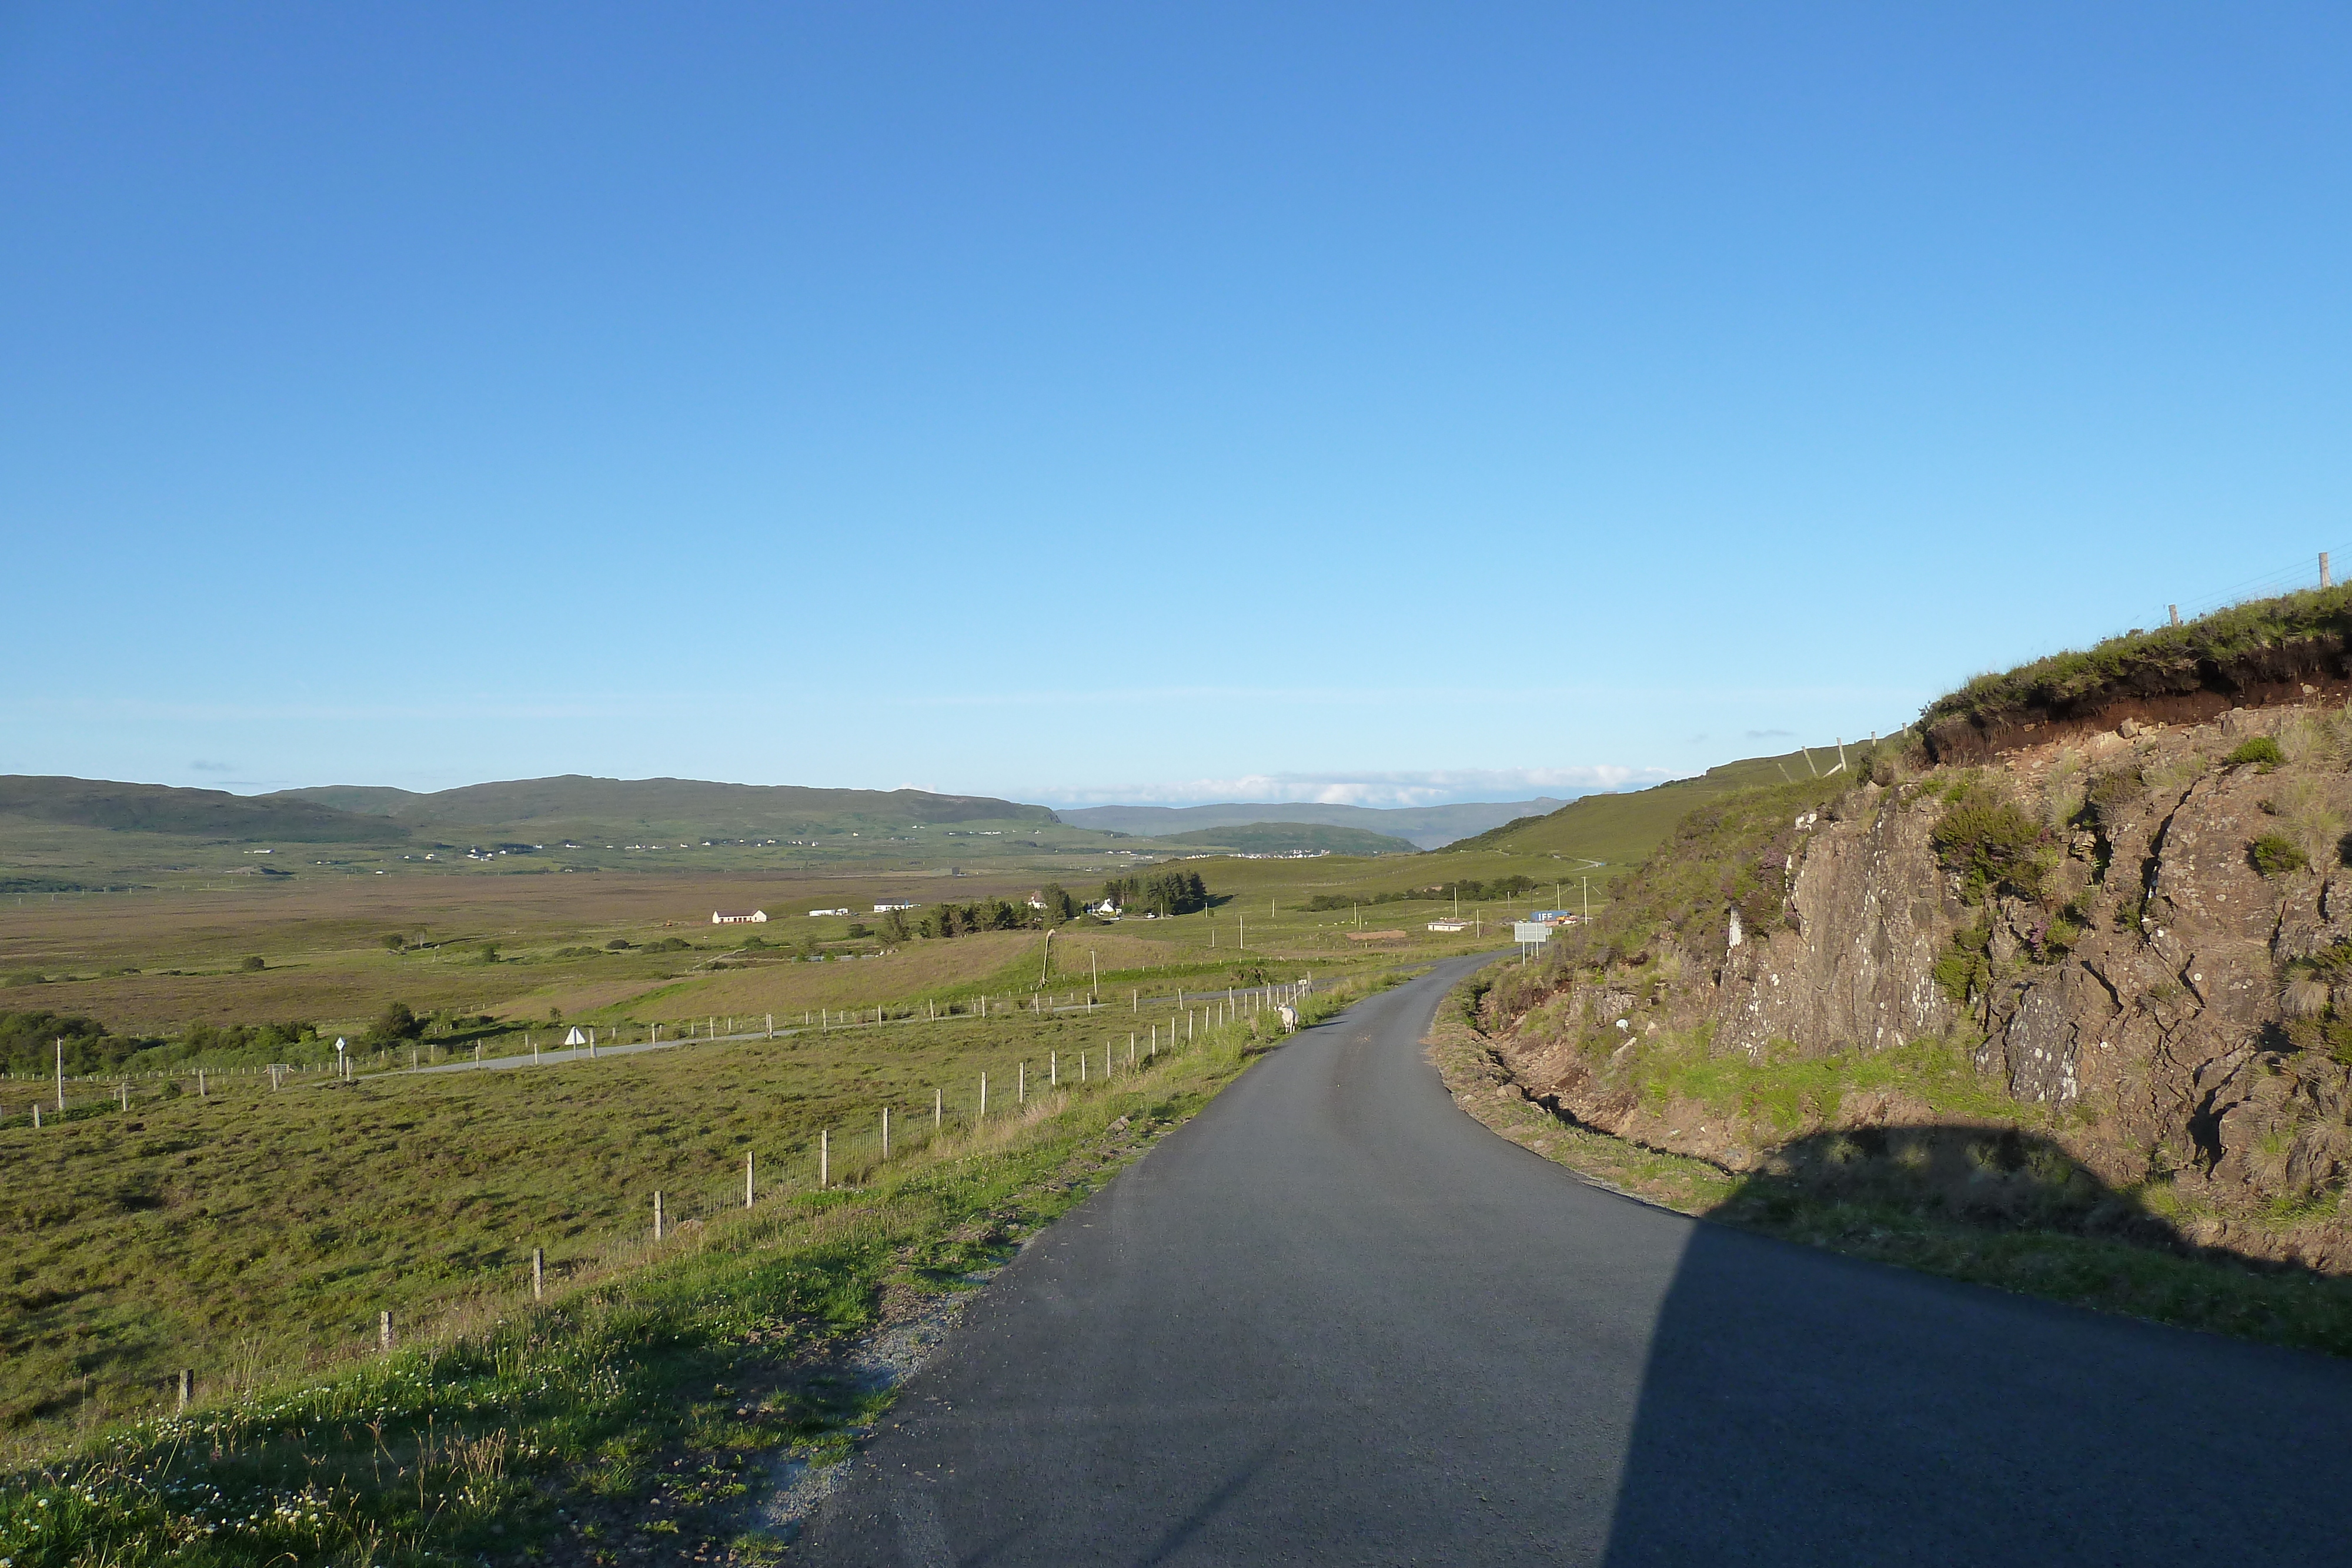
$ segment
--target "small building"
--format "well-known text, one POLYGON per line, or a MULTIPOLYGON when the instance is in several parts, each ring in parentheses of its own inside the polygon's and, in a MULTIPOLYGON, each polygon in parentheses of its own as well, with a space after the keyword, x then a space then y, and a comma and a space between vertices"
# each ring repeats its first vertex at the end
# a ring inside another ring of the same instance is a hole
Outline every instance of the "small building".
POLYGON ((1449 918, 1428 922, 1426 928, 1429 932, 1451 934, 1462 932, 1470 929, 1472 923, 1457 919, 1449 918))
POLYGON ((1579 917, 1575 913, 1565 910, 1538 910, 1531 913, 1528 918, 1532 921, 1556 926, 1571 925, 1579 924, 1579 917))
POLYGON ((818 917, 848 916, 851 913, 850 909, 845 906, 835 908, 824 908, 812 909, 807 912, 809 916, 813 918, 818 917))
POLYGON ((756 909, 751 912, 739 914, 714 911, 710 919, 714 925, 748 924, 768 923, 769 917, 763 910, 756 909))
POLYGON ((914 901, 903 900, 887 900, 876 903, 873 906, 873 913, 879 915, 887 913, 909 911, 919 907, 914 901))

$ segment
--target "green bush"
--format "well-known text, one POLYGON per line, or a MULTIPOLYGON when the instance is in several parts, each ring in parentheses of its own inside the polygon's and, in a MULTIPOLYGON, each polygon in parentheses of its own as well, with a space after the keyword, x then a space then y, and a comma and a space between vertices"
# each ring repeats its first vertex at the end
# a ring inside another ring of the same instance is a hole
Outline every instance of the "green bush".
POLYGON ((2044 840, 2043 829, 2034 817, 2012 800, 1976 785, 1960 791, 1930 837, 1947 866, 1963 876, 1969 897, 1980 899, 1990 891, 2008 891, 2028 898, 2038 894, 2044 872, 2040 856, 2044 840))
POLYGON ((2249 858, 2255 869, 2263 876, 2275 876, 2306 869, 2310 860, 2301 847, 2283 833, 2269 833, 2256 839, 2249 847, 2249 858))
POLYGON ((1967 1006, 1972 992, 1979 994, 1989 987, 1992 976, 1989 954, 1990 925, 1981 925, 1955 933, 1950 948, 1933 964, 1932 975, 1940 990, 1956 1005, 1967 1006))
POLYGON ((249 956, 243 959, 239 967, 242 972, 259 972, 266 967, 265 960, 260 956, 249 956))
POLYGON ((2231 766, 2254 765, 2265 772, 2284 763, 2285 758, 2276 741, 2269 737, 2256 737, 2244 742, 2229 754, 2224 762, 2231 766))

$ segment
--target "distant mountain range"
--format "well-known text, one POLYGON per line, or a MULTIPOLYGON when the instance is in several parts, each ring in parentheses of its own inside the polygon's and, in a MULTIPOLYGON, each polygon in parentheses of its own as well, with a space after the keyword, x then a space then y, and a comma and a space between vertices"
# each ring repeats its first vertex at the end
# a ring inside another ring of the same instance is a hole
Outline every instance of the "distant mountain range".
POLYGON ((938 795, 916 790, 875 791, 727 784, 674 779, 621 780, 574 776, 477 785, 426 795, 376 786, 331 786, 247 797, 217 790, 57 777, 0 776, 0 818, 116 831, 247 842, 395 843, 432 833, 553 839, 564 836, 829 837, 855 831, 982 821, 1029 827, 1053 826, 1057 820, 1048 809, 989 798, 938 795))
POLYGON ((371 786, 326 786, 281 791, 255 800, 301 802, 421 828, 542 829, 577 831, 693 832, 727 837, 815 835, 862 827, 881 828, 987 821, 1050 826, 1058 820, 1050 810, 992 798, 942 795, 910 789, 883 791, 735 784, 670 779, 625 780, 574 775, 467 786, 427 794, 371 786))
POLYGON ((1370 808, 1325 803, 1224 803, 1180 808, 1118 805, 1059 810, 1058 818, 1068 825, 1155 838, 1171 838, 1202 830, 1231 828, 1263 823, 1308 823, 1356 829, 1402 840, 1423 850, 1436 849, 1518 819, 1547 815, 1569 804, 1569 800, 1540 798, 1515 802, 1475 802, 1416 808, 1370 808))

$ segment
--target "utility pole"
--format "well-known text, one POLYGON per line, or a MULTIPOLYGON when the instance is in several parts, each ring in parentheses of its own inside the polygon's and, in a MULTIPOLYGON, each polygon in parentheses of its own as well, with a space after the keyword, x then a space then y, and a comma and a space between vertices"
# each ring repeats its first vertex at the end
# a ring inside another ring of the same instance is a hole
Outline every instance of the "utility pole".
POLYGON ((61 1114, 65 1109, 64 1075, 62 1062, 62 1038, 56 1040, 57 1072, 57 1108, 61 1114))

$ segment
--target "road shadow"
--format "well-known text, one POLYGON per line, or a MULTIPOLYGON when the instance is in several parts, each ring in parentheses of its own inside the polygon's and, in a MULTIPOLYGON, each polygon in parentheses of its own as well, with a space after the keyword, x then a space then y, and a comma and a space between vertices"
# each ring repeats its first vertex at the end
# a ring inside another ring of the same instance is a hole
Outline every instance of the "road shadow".
POLYGON ((1654 1327, 1604 1559, 1608 1564, 1880 1563, 1910 1559, 2122 1563, 2220 1552, 2235 1563, 2326 1561, 2342 1551, 2329 1520, 2352 1479, 2352 1364, 2035 1300, 2035 1269, 2130 1270, 2135 1255, 2197 1251, 2134 1193, 2114 1189, 2049 1140, 2008 1129, 1937 1125, 1824 1133, 1796 1141, 1742 1185, 1690 1238, 1654 1327), (1846 1242, 1889 1256, 1912 1244, 1914 1261, 1990 1260, 1975 1277, 2006 1277, 2007 1291, 1831 1252, 1785 1238, 1846 1242), (2254 1453, 2286 1441, 2296 1463, 2247 1468, 2254 1453))

